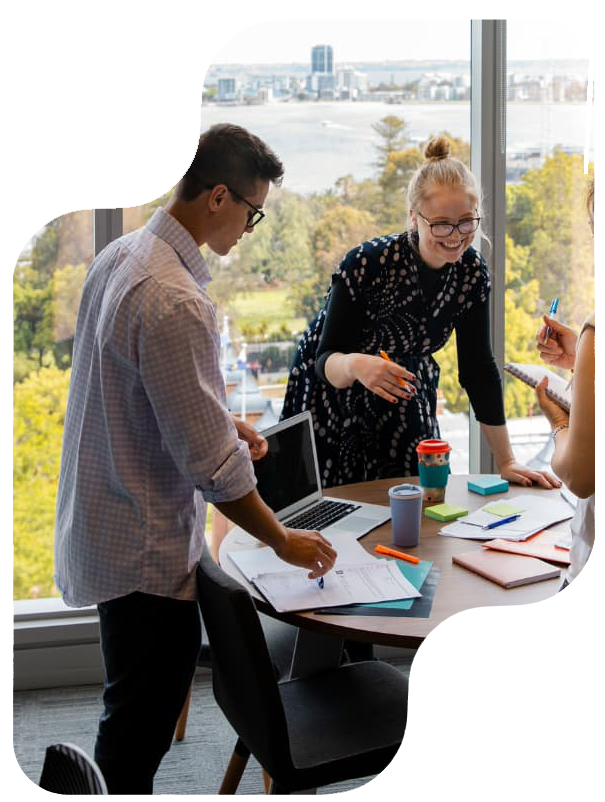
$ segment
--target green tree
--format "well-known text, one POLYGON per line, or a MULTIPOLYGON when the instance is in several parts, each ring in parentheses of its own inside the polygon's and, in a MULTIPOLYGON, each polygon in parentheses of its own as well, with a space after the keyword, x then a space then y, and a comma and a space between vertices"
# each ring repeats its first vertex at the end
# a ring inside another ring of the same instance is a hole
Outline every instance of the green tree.
POLYGON ((253 236, 244 237, 238 246, 236 252, 237 268, 242 273, 262 278, 267 285, 279 281, 294 282, 311 274, 310 240, 314 219, 314 203, 303 196, 282 189, 271 192, 266 205, 266 217, 255 229, 253 236))
MULTIPOLYGON (((539 283, 537 278, 533 277, 530 249, 524 246, 515 244, 511 236, 506 236, 506 282, 505 305, 505 357, 507 361, 522 362, 534 362, 536 358, 534 343, 537 326, 539 295, 539 283)), ((523 417, 533 414, 536 410, 535 392, 522 383, 506 374, 504 378, 505 410, 508 417, 523 417)))
POLYGON ((403 119, 395 115, 387 115, 378 122, 372 125, 373 130, 379 135, 381 141, 376 147, 379 154, 375 164, 381 173, 384 170, 390 154, 404 149, 408 140, 408 136, 405 130, 406 124, 403 119))
POLYGON ((331 281, 331 276, 347 251, 359 243, 371 237, 376 232, 376 223, 370 211, 361 211, 339 203, 328 208, 316 224, 312 237, 312 253, 314 272, 309 278, 294 285, 291 293, 296 313, 310 320, 319 310, 331 281))
POLYGON ((54 515, 64 421, 70 373, 53 366, 41 368, 32 373, 14 388, 13 502, 14 562, 14 598, 44 597, 58 594, 53 582, 54 515))
MULTIPOLYGON (((593 244, 584 203, 587 179, 583 171, 583 157, 576 154, 567 154, 559 150, 546 159, 542 167, 524 173, 520 186, 507 187, 508 231, 515 243, 529 248, 529 257, 532 267, 532 274, 539 281, 538 298, 540 309, 546 309, 554 296, 561 297, 561 318, 577 327, 594 305, 594 267, 593 244)), ((593 174, 592 164, 589 172, 593 174)))

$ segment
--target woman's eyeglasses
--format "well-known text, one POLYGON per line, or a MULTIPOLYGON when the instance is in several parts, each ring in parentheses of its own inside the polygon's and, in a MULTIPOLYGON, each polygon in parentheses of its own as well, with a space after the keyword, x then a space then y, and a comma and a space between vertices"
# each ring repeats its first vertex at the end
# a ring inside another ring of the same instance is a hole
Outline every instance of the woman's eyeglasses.
POLYGON ((430 227, 432 235, 438 238, 450 236, 456 228, 460 234, 466 235, 476 231, 481 221, 481 217, 471 218, 467 218, 456 224, 451 224, 442 222, 434 223, 430 223, 424 215, 418 211, 417 212, 427 224, 430 227))

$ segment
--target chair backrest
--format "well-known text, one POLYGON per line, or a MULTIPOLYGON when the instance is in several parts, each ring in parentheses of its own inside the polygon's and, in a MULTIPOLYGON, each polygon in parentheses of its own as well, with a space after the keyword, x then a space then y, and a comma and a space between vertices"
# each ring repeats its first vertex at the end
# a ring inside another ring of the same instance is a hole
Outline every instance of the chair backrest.
POLYGON ((197 571, 198 598, 209 640, 212 655, 213 687, 216 700, 234 729, 250 751, 271 775, 272 765, 291 766, 291 759, 286 720, 276 678, 259 618, 253 601, 247 590, 223 571, 214 561, 209 551, 205 546, 197 571))
POLYGON ((105 781, 97 764, 78 746, 68 743, 60 743, 47 747, 39 785, 43 789, 57 794, 104 795, 108 793, 105 781))

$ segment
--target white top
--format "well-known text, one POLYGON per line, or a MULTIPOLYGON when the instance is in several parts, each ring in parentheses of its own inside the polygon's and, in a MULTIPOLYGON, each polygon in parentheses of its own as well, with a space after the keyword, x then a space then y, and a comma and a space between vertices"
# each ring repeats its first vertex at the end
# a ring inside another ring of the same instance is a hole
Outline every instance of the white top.
POLYGON ((76 331, 57 500, 55 547, 55 580, 67 605, 84 606, 139 591, 182 599, 195 599, 195 567, 201 552, 206 514, 205 501, 232 501, 250 492, 256 484, 248 449, 239 437, 226 405, 225 388, 219 365, 219 333, 214 307, 204 287, 212 277, 194 239, 171 215, 159 208, 146 226, 109 244, 92 263, 85 282, 76 331))
POLYGON ((570 555, 571 562, 566 575, 567 581, 570 582, 576 577, 587 562, 594 544, 595 530, 595 494, 586 499, 578 499, 575 515, 571 522, 572 544, 570 555))
MULTIPOLYGON (((572 545, 570 552, 571 562, 566 574, 568 584, 578 575, 588 560, 594 544, 595 532, 595 493, 587 499, 577 499, 576 511, 571 523, 572 545)), ((595 328, 595 317, 594 312, 584 323, 580 336, 587 327, 595 328)))

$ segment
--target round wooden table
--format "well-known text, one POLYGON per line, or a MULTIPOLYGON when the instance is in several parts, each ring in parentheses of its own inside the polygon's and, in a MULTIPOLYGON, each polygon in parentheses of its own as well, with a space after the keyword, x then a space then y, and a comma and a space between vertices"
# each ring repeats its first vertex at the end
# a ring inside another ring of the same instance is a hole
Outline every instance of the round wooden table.
MULTIPOLYGON (((308 630, 342 639, 370 642, 381 645, 417 648, 428 634, 440 623, 456 613, 476 607, 525 604, 540 601, 554 595, 558 589, 560 580, 556 578, 510 589, 506 589, 452 562, 452 556, 457 553, 482 548, 480 541, 440 536, 438 532, 444 524, 423 515, 420 541, 417 547, 405 550, 424 560, 431 560, 441 571, 429 618, 343 615, 318 615, 312 612, 278 613, 272 607, 245 578, 228 556, 229 551, 250 547, 258 541, 237 527, 229 532, 220 545, 219 560, 222 568, 250 591, 259 610, 274 617, 308 630)), ((471 512, 492 500, 530 493, 560 497, 559 491, 510 485, 509 492, 484 496, 469 491, 467 487, 468 475, 451 475, 447 486, 446 502, 463 506, 471 512)), ((388 488, 402 482, 418 484, 418 477, 394 478, 337 487, 329 491, 329 496, 388 505, 388 488)), ((391 525, 389 521, 361 538, 359 542, 373 555, 376 544, 393 545, 391 525)), ((569 520, 553 527, 564 533, 569 528, 569 520)))

